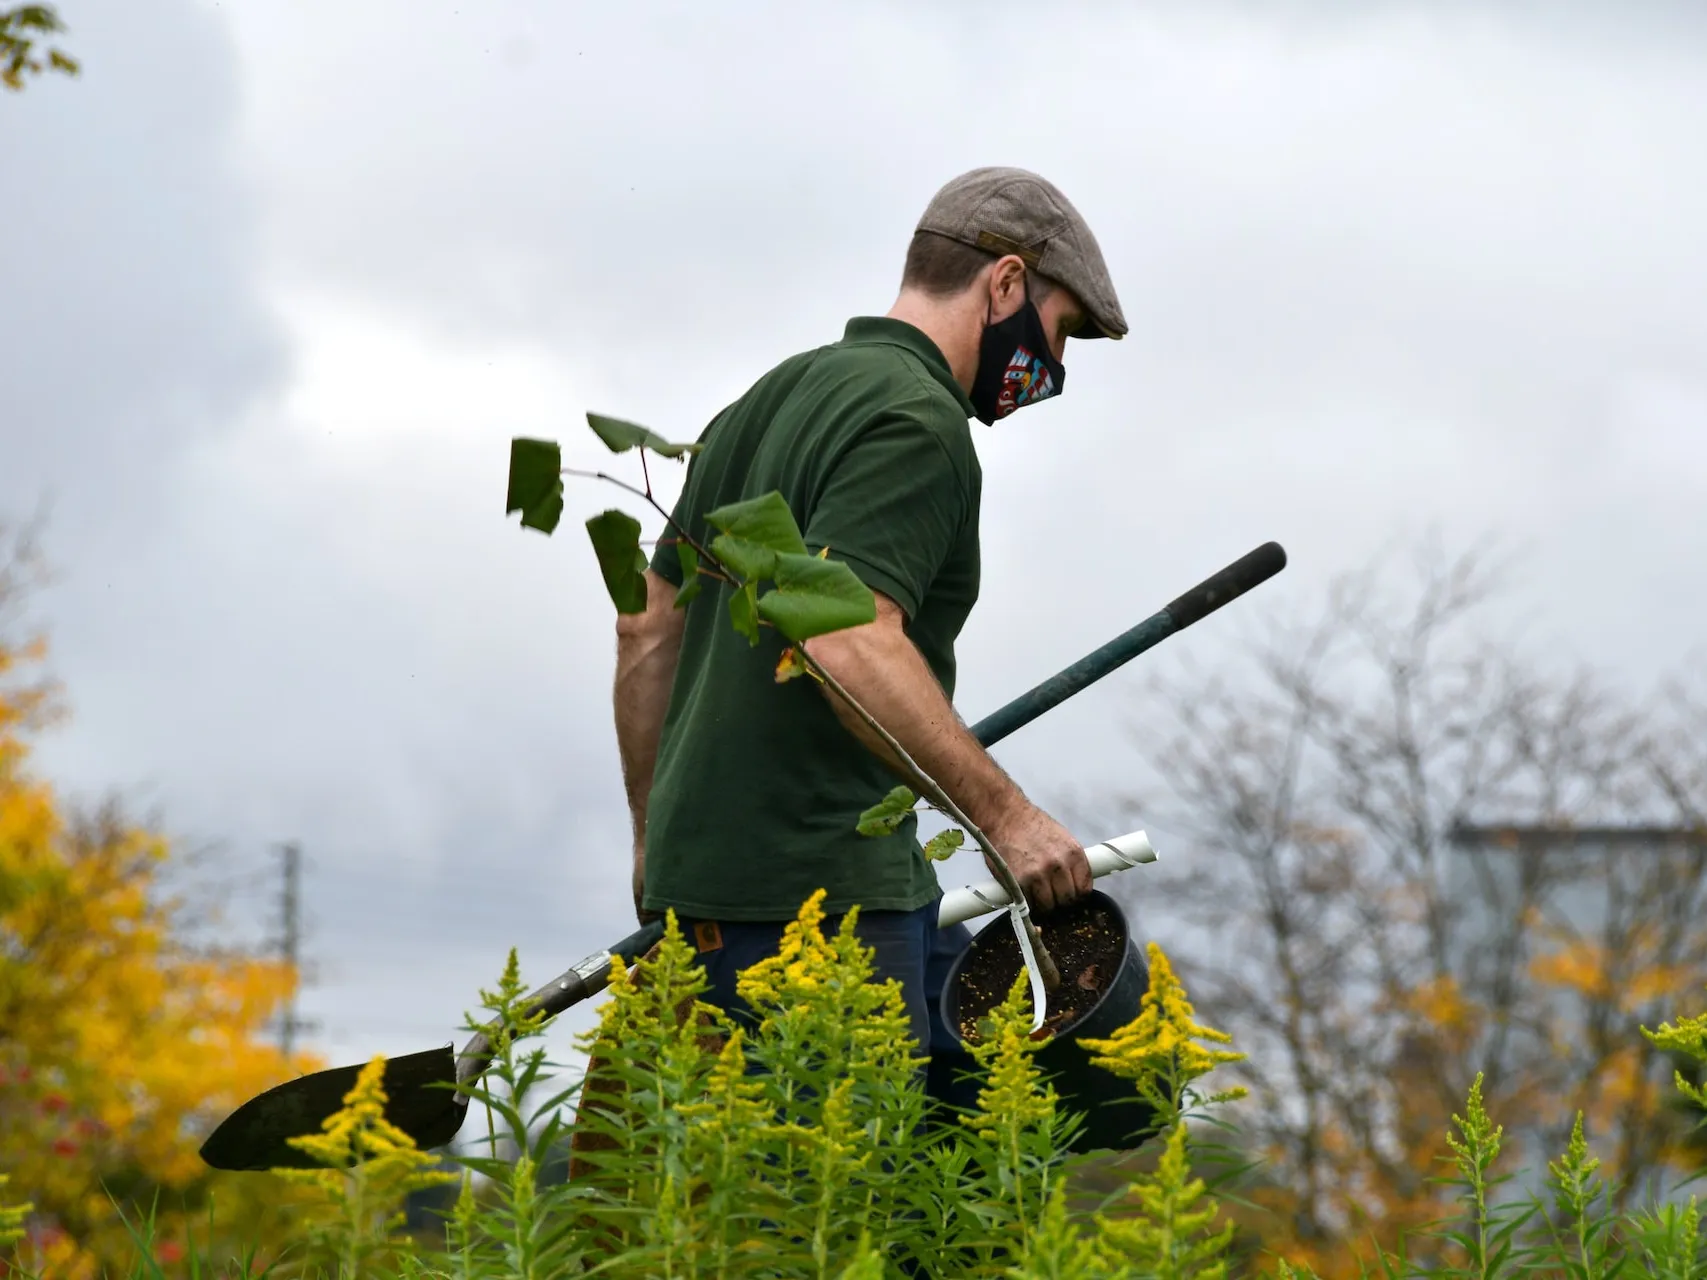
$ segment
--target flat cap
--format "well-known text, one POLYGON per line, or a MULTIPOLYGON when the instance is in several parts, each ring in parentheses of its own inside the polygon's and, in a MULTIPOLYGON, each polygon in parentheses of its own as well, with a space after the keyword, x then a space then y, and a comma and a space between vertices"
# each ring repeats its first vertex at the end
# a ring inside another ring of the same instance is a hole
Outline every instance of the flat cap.
POLYGON ((1035 173, 1012 167, 985 167, 969 171, 951 180, 932 198, 915 230, 934 233, 997 255, 1016 254, 1034 271, 1071 290, 1090 314, 1085 325, 1072 336, 1120 338, 1129 330, 1098 244, 1087 223, 1059 189, 1035 173))

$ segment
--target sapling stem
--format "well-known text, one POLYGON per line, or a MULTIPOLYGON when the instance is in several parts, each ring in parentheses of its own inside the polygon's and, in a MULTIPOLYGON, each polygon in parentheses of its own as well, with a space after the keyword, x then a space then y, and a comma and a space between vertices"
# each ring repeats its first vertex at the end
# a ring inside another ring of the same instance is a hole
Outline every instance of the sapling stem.
POLYGON ((675 523, 654 498, 650 490, 648 479, 646 488, 639 488, 617 477, 601 471, 591 471, 566 467, 561 469, 561 474, 582 478, 590 478, 609 483, 645 500, 657 510, 663 513, 667 521, 675 528, 675 523))
MULTIPOLYGON (((807 652, 802 643, 793 647, 810 672, 828 686, 887 747, 923 796, 965 830, 985 855, 993 874, 1013 903, 1029 903, 1009 865, 996 846, 878 720, 839 682, 807 652)), ((564 474, 608 482, 647 502, 697 554, 702 564, 716 567, 714 576, 737 587, 744 585, 705 547, 696 541, 653 496, 642 450, 642 467, 646 482, 644 490, 605 472, 563 468, 564 474)), ((1046 989, 1052 991, 1061 986, 1060 972, 1028 910, 1023 922, 1046 989)))
MULTIPOLYGON (((965 830, 992 862, 991 870, 1012 902, 1028 902, 1005 859, 985 834, 857 699, 800 645, 795 645, 796 651, 809 670, 831 688, 887 747, 929 801, 965 830)), ((1024 921, 1046 988, 1052 991, 1059 987, 1061 980, 1059 970, 1043 942, 1040 932, 1028 912, 1024 921)))

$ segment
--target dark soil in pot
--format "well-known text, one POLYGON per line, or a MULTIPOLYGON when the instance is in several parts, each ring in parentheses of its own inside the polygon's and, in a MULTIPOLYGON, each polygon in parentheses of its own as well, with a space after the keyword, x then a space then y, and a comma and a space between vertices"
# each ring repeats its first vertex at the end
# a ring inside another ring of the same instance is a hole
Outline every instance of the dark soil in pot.
MULTIPOLYGON (((1127 928, 1099 894, 1034 921, 1063 978, 1059 987, 1049 994, 1044 1024, 1034 1037, 1042 1040, 1077 1022, 1096 1005, 1113 981, 1127 947, 1127 928)), ((978 1023, 1006 998, 1024 963, 1010 925, 1004 924, 1005 935, 973 948, 959 971, 957 1030, 965 1043, 979 1042, 978 1023)))

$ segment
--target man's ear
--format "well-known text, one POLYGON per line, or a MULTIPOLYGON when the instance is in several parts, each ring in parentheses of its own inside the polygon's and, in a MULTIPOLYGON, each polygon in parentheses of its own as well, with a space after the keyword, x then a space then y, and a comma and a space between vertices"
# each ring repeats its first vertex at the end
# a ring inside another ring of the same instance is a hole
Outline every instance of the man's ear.
POLYGON ((1017 255, 1009 254, 998 259, 993 266, 989 279, 989 296, 991 316, 994 321, 1005 319, 1017 312, 1023 304, 1025 296, 1025 263, 1017 255))

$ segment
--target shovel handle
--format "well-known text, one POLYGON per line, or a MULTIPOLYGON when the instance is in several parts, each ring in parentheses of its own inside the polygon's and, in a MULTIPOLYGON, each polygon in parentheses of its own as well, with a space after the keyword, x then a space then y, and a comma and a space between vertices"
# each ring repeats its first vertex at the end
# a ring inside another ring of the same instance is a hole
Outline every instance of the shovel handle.
POLYGON ((1183 594, 1167 606, 1165 611, 1173 618, 1175 630, 1182 630, 1277 574, 1287 565, 1285 550, 1275 541, 1261 545, 1183 594))
POLYGON ((1276 541, 1261 545, 1181 595, 1163 609, 1015 699, 974 725, 971 732, 986 749, 1149 649, 1261 584, 1286 566, 1286 551, 1276 541))
MULTIPOLYGON (((523 1003, 521 1013, 524 1018, 541 1014, 552 1017, 605 989, 613 960, 620 959, 626 966, 647 953, 664 936, 663 922, 651 922, 607 949, 592 954, 529 995, 523 1003)), ((490 1063, 492 1056, 491 1033, 497 1028, 490 1024, 466 1044, 456 1060, 456 1081, 458 1085, 467 1084, 482 1074, 490 1063)), ((467 1095, 457 1094, 457 1102, 466 1107, 467 1095)))

